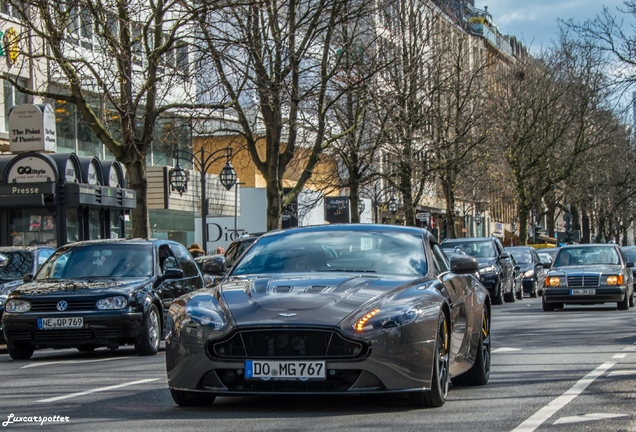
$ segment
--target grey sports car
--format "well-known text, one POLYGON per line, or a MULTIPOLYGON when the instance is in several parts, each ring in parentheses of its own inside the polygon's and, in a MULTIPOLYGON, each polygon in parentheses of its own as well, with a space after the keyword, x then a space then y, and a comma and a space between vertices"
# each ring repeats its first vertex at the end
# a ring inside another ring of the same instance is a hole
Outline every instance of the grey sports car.
POLYGON ((411 405, 418 407, 437 407, 445 404, 450 380, 456 385, 482 385, 488 382, 490 371, 490 296, 477 277, 477 262, 470 256, 453 256, 450 261, 427 230, 413 227, 360 224, 306 227, 270 232, 261 237, 216 287, 189 293, 172 302, 168 317, 171 329, 166 342, 166 361, 168 382, 172 397, 179 406, 211 405, 216 396, 268 394, 358 394, 405 393, 411 405))

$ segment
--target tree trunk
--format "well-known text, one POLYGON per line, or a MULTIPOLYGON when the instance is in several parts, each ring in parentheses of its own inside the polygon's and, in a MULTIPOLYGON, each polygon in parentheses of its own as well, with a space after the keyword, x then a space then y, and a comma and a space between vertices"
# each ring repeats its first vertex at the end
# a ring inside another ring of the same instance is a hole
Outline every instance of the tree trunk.
POLYGON ((145 160, 140 158, 126 165, 127 173, 129 177, 129 182, 128 186, 134 190, 136 194, 136 206, 131 212, 133 224, 132 225, 133 229, 132 234, 132 238, 147 238, 151 237, 150 225, 149 222, 147 200, 147 191, 148 187, 145 160))

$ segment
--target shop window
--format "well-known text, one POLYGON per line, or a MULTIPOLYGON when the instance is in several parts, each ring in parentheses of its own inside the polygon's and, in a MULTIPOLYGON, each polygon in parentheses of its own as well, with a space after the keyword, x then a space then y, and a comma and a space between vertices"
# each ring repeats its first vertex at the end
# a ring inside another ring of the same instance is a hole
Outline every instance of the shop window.
POLYGON ((9 209, 10 243, 15 246, 42 245, 50 244, 56 241, 56 219, 54 214, 47 209, 9 209))
MULTIPOLYGON (((4 131, 9 131, 9 113, 12 107, 24 103, 28 103, 28 96, 25 94, 20 92, 11 85, 8 80, 3 80, 4 82, 3 88, 4 94, 4 104, 5 124, 4 131)), ((26 79, 18 78, 17 81, 20 86, 26 87, 27 83, 26 79)))
POLYGON ((62 100, 56 100, 55 103, 56 128, 57 138, 57 152, 75 152, 76 133, 75 126, 76 128, 75 114, 76 110, 75 105, 62 100))
POLYGON ((68 243, 76 242, 80 240, 79 219, 78 210, 75 208, 69 208, 66 212, 67 241, 68 243))
POLYGON ((123 212, 115 210, 110 210, 110 238, 114 239, 119 238, 123 238, 124 234, 122 228, 121 218, 123 217, 123 212))
POLYGON ((102 239, 101 220, 100 209, 91 209, 88 211, 89 223, 89 240, 97 239, 102 239))

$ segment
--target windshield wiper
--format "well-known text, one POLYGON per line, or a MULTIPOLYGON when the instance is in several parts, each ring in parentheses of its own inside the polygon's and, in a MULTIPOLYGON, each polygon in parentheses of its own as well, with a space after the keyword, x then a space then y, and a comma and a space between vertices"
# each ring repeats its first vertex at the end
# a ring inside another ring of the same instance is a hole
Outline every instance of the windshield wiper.
POLYGON ((326 271, 333 272, 361 272, 365 273, 367 272, 374 273, 377 271, 373 270, 369 270, 355 269, 329 269, 326 271))

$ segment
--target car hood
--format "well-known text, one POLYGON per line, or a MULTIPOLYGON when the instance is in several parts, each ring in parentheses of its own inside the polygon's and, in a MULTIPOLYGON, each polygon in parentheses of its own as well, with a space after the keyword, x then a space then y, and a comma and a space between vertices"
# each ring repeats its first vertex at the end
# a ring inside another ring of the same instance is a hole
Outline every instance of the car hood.
POLYGON ((149 278, 128 278, 125 280, 119 280, 111 278, 96 278, 94 279, 76 280, 62 279, 47 281, 34 281, 20 286, 13 291, 12 295, 17 296, 24 295, 28 296, 35 295, 43 295, 63 293, 67 292, 75 294, 97 294, 111 292, 125 293, 149 281, 149 278))
POLYGON ((416 302, 420 305, 427 302, 438 303, 443 299, 435 290, 425 290, 431 283, 422 278, 387 276, 357 276, 291 277, 288 275, 245 279, 231 279, 222 283, 218 288, 236 324, 242 326, 271 324, 335 325, 353 312, 364 307, 374 308, 385 300, 397 307, 402 303, 416 302), (429 301, 423 296, 429 296, 429 301))
POLYGON ((549 273, 552 274, 581 274, 583 273, 588 274, 592 274, 615 273, 620 272, 622 267, 619 265, 596 265, 592 266, 588 265, 577 265, 573 266, 565 266, 552 269, 549 273))

